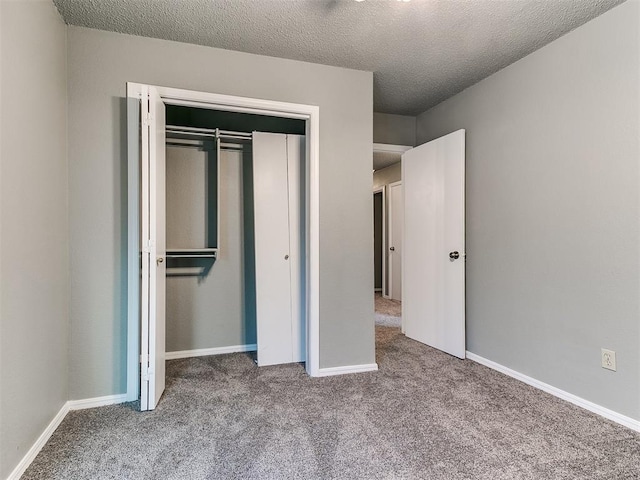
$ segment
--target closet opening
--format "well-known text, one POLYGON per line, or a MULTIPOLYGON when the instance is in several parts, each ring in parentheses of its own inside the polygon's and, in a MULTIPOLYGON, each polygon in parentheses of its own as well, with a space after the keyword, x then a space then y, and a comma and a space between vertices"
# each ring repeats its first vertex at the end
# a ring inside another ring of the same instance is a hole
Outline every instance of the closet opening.
POLYGON ((317 249, 317 107, 200 93, 128 83, 129 181, 129 290, 128 399, 140 398, 141 410, 154 409, 164 390, 165 360, 233 352, 254 352, 257 366, 302 362, 310 375, 318 374, 317 249))
MULTIPOLYGON (((170 359, 246 351, 254 353, 254 359, 258 365, 304 361, 302 315, 300 311, 288 313, 293 319, 289 325, 277 325, 272 317, 282 317, 290 307, 279 305, 271 312, 263 311, 270 306, 257 305, 257 294, 268 295, 261 303, 278 297, 286 279, 282 277, 274 292, 257 292, 256 273, 267 282, 278 279, 269 277, 272 269, 287 267, 285 277, 300 276, 304 273, 298 259, 305 253, 299 234, 302 216, 299 205, 304 204, 304 168, 299 168, 305 154, 299 150, 304 145, 305 121, 184 106, 166 105, 166 358, 170 359), (281 155, 283 162, 273 164, 282 171, 269 173, 260 164, 254 169, 254 162, 268 162, 262 144, 264 138, 286 147, 293 143, 298 147, 297 155, 289 161, 298 165, 286 165, 288 156, 281 155), (263 261, 268 261, 269 249, 281 249, 288 259, 278 257, 270 268, 260 264, 256 272, 256 257, 262 247, 263 261), (254 184, 264 175, 271 175, 271 183, 280 192, 260 193, 259 185, 256 199, 254 184), (276 239, 269 231, 275 226, 283 231, 291 228, 293 223, 297 231, 276 239), (262 342, 269 342, 258 356, 258 326, 262 329, 262 342), (280 331, 276 339, 264 336, 275 329, 280 331), (257 325, 257 307, 266 317, 257 325), (286 350, 292 342, 297 351, 294 355, 286 350), (288 210, 277 224, 279 210, 288 210), (279 350, 277 359, 265 350, 279 350), (256 156, 253 150, 253 142, 258 142, 256 156)), ((291 292, 284 301, 300 306, 300 292, 291 292)), ((292 288, 300 288, 298 280, 292 288)))

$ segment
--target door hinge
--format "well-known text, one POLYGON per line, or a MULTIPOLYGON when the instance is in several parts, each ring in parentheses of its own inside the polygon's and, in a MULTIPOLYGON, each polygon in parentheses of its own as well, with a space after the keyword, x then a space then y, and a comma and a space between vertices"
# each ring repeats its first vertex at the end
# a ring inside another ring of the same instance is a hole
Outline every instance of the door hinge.
POLYGON ((142 122, 144 126, 149 126, 151 122, 153 119, 152 115, 150 113, 146 113, 143 115, 142 122))
POLYGON ((148 382, 150 379, 149 359, 149 355, 147 354, 142 355, 141 353, 140 358, 141 370, 141 374, 142 380, 148 382))
POLYGON ((149 253, 153 251, 154 243, 154 241, 149 239, 146 246, 143 246, 143 250, 145 253, 149 253))

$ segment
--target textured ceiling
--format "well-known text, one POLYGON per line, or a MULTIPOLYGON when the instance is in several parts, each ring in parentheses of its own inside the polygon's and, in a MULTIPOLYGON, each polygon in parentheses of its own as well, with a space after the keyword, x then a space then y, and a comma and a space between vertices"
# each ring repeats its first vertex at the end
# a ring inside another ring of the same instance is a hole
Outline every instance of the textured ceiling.
POLYGON ((415 115, 435 105, 622 2, 617 0, 413 0, 409 2, 393 0, 367 0, 359 2, 352 0, 53 0, 66 22, 75 25, 273 56, 370 71, 374 71, 374 110, 379 112, 415 115))

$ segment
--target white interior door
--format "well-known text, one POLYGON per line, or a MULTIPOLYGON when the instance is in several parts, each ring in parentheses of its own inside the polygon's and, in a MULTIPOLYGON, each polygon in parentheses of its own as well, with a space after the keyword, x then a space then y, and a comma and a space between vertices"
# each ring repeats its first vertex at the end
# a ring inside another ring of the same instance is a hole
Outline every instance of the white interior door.
POLYGON ((396 182, 389 185, 390 198, 389 203, 389 246, 388 250, 389 266, 389 295, 391 299, 402 301, 402 272, 404 217, 404 205, 403 186, 401 182, 396 182))
POLYGON ((460 130, 410 150, 402 155, 402 175, 404 187, 403 314, 403 327, 407 336, 458 357, 465 358, 465 186, 465 130, 460 130))
POLYGON ((142 299, 141 338, 141 410, 151 410, 155 408, 165 388, 165 320, 166 298, 166 199, 165 188, 166 166, 165 160, 166 148, 165 131, 166 127, 165 106, 155 87, 148 87, 147 95, 143 95, 142 122, 142 216, 142 274, 141 295, 142 299))
POLYGON ((292 299, 300 293, 294 290, 299 287, 299 268, 294 267, 299 264, 299 221, 297 214, 289 210, 299 208, 299 197, 295 171, 289 172, 287 135, 253 132, 254 215, 257 341, 257 361, 259 366, 289 363, 300 360, 294 357, 294 347, 301 333, 294 331, 294 323, 300 323, 299 311, 294 315, 294 310, 300 310, 299 299, 292 299), (296 286, 292 286, 292 275, 296 286))

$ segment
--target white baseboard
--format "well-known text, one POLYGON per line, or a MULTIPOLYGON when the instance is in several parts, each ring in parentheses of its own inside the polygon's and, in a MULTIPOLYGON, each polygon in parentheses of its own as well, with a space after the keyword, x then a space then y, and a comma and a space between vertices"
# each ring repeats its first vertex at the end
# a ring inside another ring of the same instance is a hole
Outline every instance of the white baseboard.
POLYGON ((336 367, 320 368, 317 373, 316 377, 322 377, 338 375, 354 373, 360 373, 374 371, 378 371, 378 366, 376 362, 371 364, 353 365, 336 367))
POLYGON ((113 395, 77 400, 71 400, 67 402, 70 411, 79 410, 98 407, 122 403, 126 402, 126 394, 119 394, 117 395, 113 395))
POLYGON ((553 386, 540 381, 468 351, 466 353, 466 358, 516 379, 536 388, 597 414, 614 422, 636 431, 640 432, 640 421, 634 419, 604 407, 565 391, 553 386))
POLYGON ((97 407, 122 403, 126 401, 126 394, 121 394, 78 400, 73 400, 67 401, 46 428, 8 477, 6 480, 19 480, 20 478, 55 431, 67 415, 69 411, 78 410, 97 407))
POLYGON ((12 472, 8 475, 7 480, 18 480, 23 474, 52 435, 63 420, 69 411, 69 407, 68 402, 66 402, 52 420, 25 455, 12 472))
POLYGON ((182 351, 166 352, 165 356, 166 360, 171 360, 176 359, 215 355, 244 352, 249 352, 258 350, 256 344, 246 344, 244 345, 239 345, 231 346, 189 350, 182 351))

